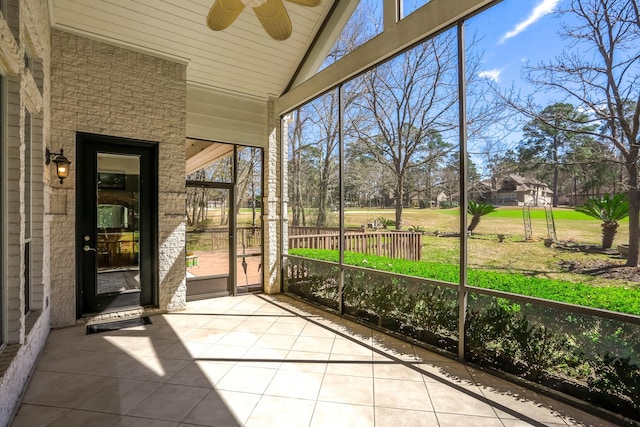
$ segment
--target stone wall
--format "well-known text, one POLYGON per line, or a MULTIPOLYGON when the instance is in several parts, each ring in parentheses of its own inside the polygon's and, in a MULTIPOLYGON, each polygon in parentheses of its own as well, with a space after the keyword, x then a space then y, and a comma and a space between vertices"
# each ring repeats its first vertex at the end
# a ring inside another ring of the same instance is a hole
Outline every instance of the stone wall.
POLYGON ((172 310, 184 308, 186 303, 186 290, 184 257, 185 239, 184 207, 185 203, 185 182, 184 177, 186 125, 186 65, 170 61, 58 30, 52 30, 51 101, 51 147, 56 151, 62 148, 71 161, 70 175, 62 185, 53 179, 49 182, 53 188, 51 218, 51 319, 53 328, 76 323, 75 234, 75 147, 76 133, 81 132, 150 141, 158 143, 159 159, 159 199, 159 310, 172 310))
POLYGON ((8 425, 37 359, 43 347, 50 328, 49 282, 48 257, 49 228, 45 213, 48 208, 48 193, 44 175, 44 151, 49 139, 50 107, 50 31, 46 0, 6 0, 0 16, 0 68, 3 88, 2 99, 2 139, 0 145, 0 163, 1 179, 0 204, 3 208, 1 219, 0 298, 0 425, 8 425))

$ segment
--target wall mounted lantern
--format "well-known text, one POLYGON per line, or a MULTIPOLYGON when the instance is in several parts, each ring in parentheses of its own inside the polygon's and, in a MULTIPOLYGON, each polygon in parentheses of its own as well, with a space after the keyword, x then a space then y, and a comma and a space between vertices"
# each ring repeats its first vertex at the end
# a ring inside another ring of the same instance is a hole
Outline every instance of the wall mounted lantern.
POLYGON ((63 149, 61 148, 59 153, 51 152, 47 147, 45 155, 45 164, 48 165, 52 162, 56 165, 56 172, 61 184, 62 184, 64 179, 68 177, 70 161, 63 155, 63 149))

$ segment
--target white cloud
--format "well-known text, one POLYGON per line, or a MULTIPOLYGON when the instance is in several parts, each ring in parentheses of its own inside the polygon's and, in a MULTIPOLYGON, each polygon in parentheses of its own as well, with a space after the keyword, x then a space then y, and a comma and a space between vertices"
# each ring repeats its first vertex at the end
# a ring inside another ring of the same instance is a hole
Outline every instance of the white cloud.
POLYGON ((479 72, 478 75, 481 78, 485 78, 491 80, 492 80, 497 83, 499 82, 500 77, 502 70, 496 69, 490 69, 492 70, 487 70, 479 72))
POLYGON ((541 0, 541 2, 536 6, 525 20, 517 24, 514 29, 504 34, 500 41, 502 43, 511 38, 516 36, 546 15, 552 13, 561 0, 541 0))

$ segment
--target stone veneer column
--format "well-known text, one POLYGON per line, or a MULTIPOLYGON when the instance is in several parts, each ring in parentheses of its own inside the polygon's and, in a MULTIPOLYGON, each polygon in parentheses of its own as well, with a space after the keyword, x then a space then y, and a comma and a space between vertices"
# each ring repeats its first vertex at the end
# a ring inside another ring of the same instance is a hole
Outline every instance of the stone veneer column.
POLYGON ((281 261, 283 232, 281 220, 282 163, 281 130, 280 118, 274 115, 274 99, 268 99, 268 138, 265 153, 264 178, 265 194, 263 201, 263 213, 264 243, 263 258, 264 256, 263 280, 265 293, 271 294, 280 292, 281 274, 281 261))
POLYGON ((76 169, 75 146, 76 133, 81 132, 158 142, 159 272, 159 310, 174 310, 186 307, 186 286, 184 257, 185 243, 185 150, 186 128, 186 65, 119 47, 59 30, 53 30, 51 36, 52 48, 51 93, 51 148, 57 151, 62 147, 71 161, 70 174, 62 185, 52 178, 51 183, 51 319, 53 328, 76 323, 75 194, 76 169))

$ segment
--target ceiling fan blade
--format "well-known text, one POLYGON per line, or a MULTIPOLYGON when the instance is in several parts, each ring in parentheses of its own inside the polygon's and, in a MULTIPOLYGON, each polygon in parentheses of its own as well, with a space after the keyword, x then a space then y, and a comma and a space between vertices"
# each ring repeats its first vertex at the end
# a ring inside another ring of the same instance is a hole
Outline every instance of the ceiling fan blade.
POLYGON ((254 8, 255 13, 265 30, 273 39, 281 41, 286 40, 291 35, 292 27, 290 19, 282 1, 283 0, 267 0, 263 5, 256 8, 254 8))
POLYGON ((286 0, 292 3, 304 6, 313 7, 317 6, 321 4, 322 0, 286 0))
POLYGON ((212 30, 217 31, 223 30, 230 26, 235 20, 245 7, 244 3, 240 0, 216 0, 209 11, 206 22, 208 27, 212 30))

